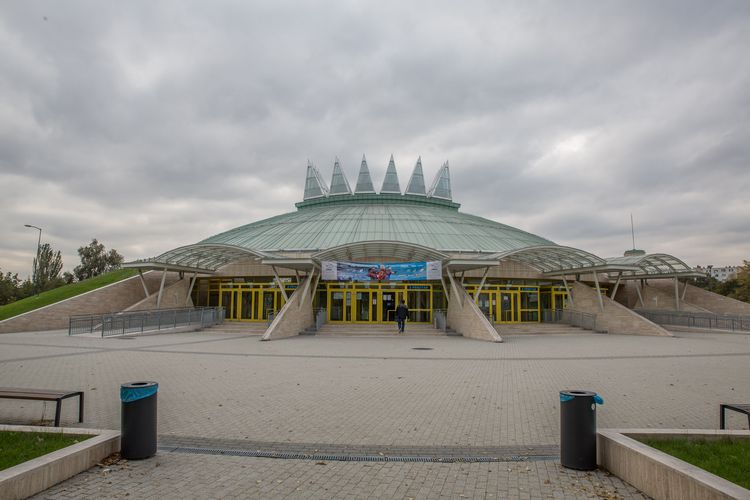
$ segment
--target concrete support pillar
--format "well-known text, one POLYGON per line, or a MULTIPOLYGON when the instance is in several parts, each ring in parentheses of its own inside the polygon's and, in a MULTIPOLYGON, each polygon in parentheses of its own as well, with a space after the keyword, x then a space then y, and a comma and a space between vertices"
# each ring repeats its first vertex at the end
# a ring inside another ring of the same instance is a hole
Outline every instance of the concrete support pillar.
POLYGON ((283 283, 282 283, 275 266, 271 266, 272 270, 285 302, 289 300, 283 283))
POLYGON ((638 296, 641 307, 645 307, 641 291, 640 284, 636 282, 635 284, 635 288, 638 296))
POLYGON ((602 312, 604 309, 603 298, 602 300, 600 285, 599 287, 598 275, 595 271, 593 274, 594 276, 595 286, 597 294, 599 306, 599 307, 602 312))
POLYGON ((481 292, 486 281, 487 276, 490 268, 488 267, 487 267, 483 275, 479 286, 476 291, 474 297, 474 301, 476 305, 478 303, 479 295, 481 292))
POLYGON ((193 288, 197 279, 197 273, 198 272, 194 273, 189 286, 185 299, 185 305, 187 308, 188 302, 190 299, 193 288))
POLYGON ((148 298, 149 294, 148 288, 147 288, 144 277, 143 276, 142 269, 139 268, 138 270, 140 281, 144 290, 145 298, 148 298))
POLYGON ((612 299, 615 300, 617 291, 621 280, 622 272, 620 272, 619 271, 617 280, 615 284, 614 289, 611 296, 612 299))
POLYGON ((569 301, 571 308, 574 304, 574 301, 573 296, 567 282, 565 275, 563 275, 562 278, 565 289, 568 297, 568 301, 569 301))
POLYGON ((159 292, 158 292, 156 308, 159 309, 160 307, 161 302, 163 294, 164 288, 167 272, 167 268, 164 268, 160 285, 159 292))

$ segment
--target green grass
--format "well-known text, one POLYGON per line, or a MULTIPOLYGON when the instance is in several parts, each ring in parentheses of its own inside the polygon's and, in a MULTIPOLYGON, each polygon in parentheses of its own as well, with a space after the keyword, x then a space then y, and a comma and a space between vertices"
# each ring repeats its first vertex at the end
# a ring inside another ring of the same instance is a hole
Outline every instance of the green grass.
POLYGON ((664 439, 645 439, 641 441, 646 444, 730 481, 750 490, 750 440, 710 440, 664 439))
POLYGON ((0 471, 38 457, 88 439, 94 436, 88 435, 83 435, 51 433, 0 431, 0 471))
POLYGON ((137 274, 137 269, 121 269, 92 278, 63 286, 44 292, 38 295, 31 296, 6 305, 0 306, 0 320, 2 320, 55 303, 60 301, 119 281, 137 274))

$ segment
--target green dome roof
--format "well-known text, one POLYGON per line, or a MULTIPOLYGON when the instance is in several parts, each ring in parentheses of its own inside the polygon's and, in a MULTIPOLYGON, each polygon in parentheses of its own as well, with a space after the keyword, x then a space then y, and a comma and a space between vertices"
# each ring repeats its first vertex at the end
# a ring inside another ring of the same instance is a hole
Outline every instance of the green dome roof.
POLYGON ((297 211, 248 224, 205 239, 199 244, 226 244, 262 252, 303 251, 317 251, 351 243, 380 240, 406 242, 446 252, 470 252, 497 253, 536 245, 555 245, 551 241, 518 229, 480 217, 458 212, 459 205, 450 201, 411 195, 389 194, 357 194, 308 200, 297 204, 297 211))

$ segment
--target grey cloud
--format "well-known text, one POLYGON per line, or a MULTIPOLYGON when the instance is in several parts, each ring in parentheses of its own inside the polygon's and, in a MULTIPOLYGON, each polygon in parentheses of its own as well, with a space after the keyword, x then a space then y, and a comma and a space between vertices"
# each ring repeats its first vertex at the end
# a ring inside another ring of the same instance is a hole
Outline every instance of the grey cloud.
POLYGON ((620 254, 629 240, 629 213, 636 212, 639 236, 648 250, 667 247, 691 263, 731 264, 749 256, 747 186, 750 68, 744 63, 750 7, 746 2, 510 3, 360 3, 219 2, 13 3, 0 6, 0 182, 13 191, 0 200, 0 268, 14 270, 29 266, 21 257, 29 239, 23 223, 40 223, 66 255, 66 268, 75 265, 75 249, 93 236, 125 252, 128 259, 152 255, 232 227, 290 210, 301 197, 306 159, 314 160, 328 180, 335 155, 339 156, 352 183, 365 152, 376 184, 381 183, 389 155, 394 152, 403 187, 420 153, 428 180, 446 158, 451 162, 455 198, 466 210, 602 255, 620 254))

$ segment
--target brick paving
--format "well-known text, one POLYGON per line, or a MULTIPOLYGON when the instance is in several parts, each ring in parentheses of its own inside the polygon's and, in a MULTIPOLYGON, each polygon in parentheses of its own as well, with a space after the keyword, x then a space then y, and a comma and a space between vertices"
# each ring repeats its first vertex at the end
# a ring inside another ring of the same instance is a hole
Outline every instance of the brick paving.
POLYGON ((614 477, 602 472, 579 472, 566 469, 551 461, 520 463, 458 463, 448 464, 376 462, 372 463, 299 460, 281 460, 257 458, 214 456, 208 457, 175 453, 161 453, 151 459, 93 468, 33 498, 39 499, 80 498, 118 499, 211 498, 228 498, 383 499, 477 498, 522 499, 596 498, 645 498, 633 488, 614 477))
MULTIPOLYGON (((598 391, 606 401, 598 412, 599 427, 718 428, 718 403, 750 401, 750 335, 681 333, 675 338, 588 334, 508 336, 501 345, 454 337, 363 338, 307 337, 260 343, 257 336, 206 331, 122 339, 68 338, 63 331, 0 335, 0 385, 86 390, 85 427, 119 428, 119 383, 138 380, 159 381, 159 440, 233 440, 267 448, 376 450, 390 447, 404 452, 431 449, 476 452, 505 447, 553 447, 559 444, 559 390, 575 388, 598 391), (417 351, 413 347, 432 347, 431 351, 417 351)), ((604 473, 571 473, 554 461, 474 463, 330 462, 324 466, 311 461, 171 453, 162 449, 155 459, 112 466, 108 473, 96 468, 45 493, 79 497, 155 496, 174 498, 183 487, 187 497, 400 498, 466 497, 549 498, 631 497, 638 494, 604 473)), ((34 424, 53 418, 54 404, 0 400, 0 423, 34 424)), ((63 425, 76 426, 76 404, 64 405, 63 425)), ((730 417, 729 428, 743 428, 747 420, 730 417)))

